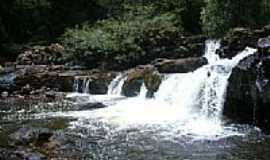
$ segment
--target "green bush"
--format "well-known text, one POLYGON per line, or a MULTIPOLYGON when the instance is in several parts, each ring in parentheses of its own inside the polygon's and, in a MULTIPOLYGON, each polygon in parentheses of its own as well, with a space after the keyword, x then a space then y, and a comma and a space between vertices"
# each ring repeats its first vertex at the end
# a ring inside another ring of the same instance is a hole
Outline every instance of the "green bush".
POLYGON ((202 23, 204 32, 211 36, 221 36, 230 29, 236 27, 246 27, 253 28, 260 27, 265 24, 269 23, 270 8, 269 10, 270 0, 248 0, 250 1, 242 0, 207 0, 207 3, 203 10, 201 14, 202 23))
MULTIPOLYGON (((149 41, 148 38, 154 40, 161 39, 166 36, 166 33, 171 32, 175 33, 179 33, 183 30, 177 26, 178 21, 175 15, 166 13, 161 15, 152 17, 148 14, 138 15, 137 16, 131 15, 126 15, 125 20, 109 19, 100 21, 93 25, 89 24, 83 24, 81 28, 78 26, 72 29, 67 29, 65 33, 61 36, 61 41, 66 47, 70 49, 74 57, 93 57, 97 56, 101 58, 109 58, 115 60, 119 62, 123 61, 128 62, 134 62, 142 58, 146 54, 144 41, 149 41), (154 38, 150 33, 155 31, 154 38), (149 37, 145 36, 147 32, 150 36, 149 37)), ((143 10, 146 12, 152 9, 147 7, 143 10)), ((132 11, 132 15, 136 12, 132 11)))

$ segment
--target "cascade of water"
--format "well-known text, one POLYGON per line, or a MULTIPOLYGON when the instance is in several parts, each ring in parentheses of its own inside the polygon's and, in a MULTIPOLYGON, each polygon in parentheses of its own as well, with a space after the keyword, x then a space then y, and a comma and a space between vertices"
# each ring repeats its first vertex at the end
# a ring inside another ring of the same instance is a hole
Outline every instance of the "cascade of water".
POLYGON ((83 83, 82 90, 83 88, 83 93, 90 93, 89 86, 89 85, 91 81, 91 79, 84 78, 83 83))
POLYGON ((90 93, 89 89, 89 85, 91 81, 92 80, 87 77, 75 77, 73 85, 73 92, 80 93, 80 92, 83 93, 90 93))
POLYGON ((79 91, 79 78, 77 77, 74 78, 73 87, 73 92, 74 92, 78 93, 79 91))
POLYGON ((215 63, 216 61, 220 60, 220 58, 218 54, 216 54, 216 51, 220 48, 221 44, 220 46, 220 41, 212 40, 207 40, 206 43, 205 52, 204 57, 206 57, 208 61, 209 64, 215 63))
MULTIPOLYGON (((244 58, 256 52, 255 49, 248 48, 231 59, 221 59, 216 52, 220 45, 219 41, 206 41, 206 48, 204 57, 208 60, 208 64, 199 68, 193 72, 177 74, 167 74, 160 86, 153 99, 149 99, 145 98, 147 90, 143 84, 140 93, 138 97, 125 99, 115 103, 107 108, 98 110, 91 114, 91 118, 95 117, 104 122, 113 123, 115 122, 122 126, 133 124, 145 125, 154 124, 165 124, 174 125, 173 129, 178 129, 185 133, 189 134, 210 135, 223 134, 224 130, 221 119, 225 96, 229 78, 234 67, 244 58)), ((126 79, 126 75, 118 75, 112 82, 109 87, 108 95, 120 95, 123 84, 126 79)), ((78 117, 89 116, 89 113, 78 112, 78 117)), ((74 85, 77 90, 78 85, 74 85)))
POLYGON ((216 50, 220 47, 220 43, 217 41, 206 41, 206 51, 204 56, 208 59, 208 64, 200 68, 193 72, 182 74, 175 74, 167 75, 167 77, 162 83, 158 91, 155 96, 157 101, 162 101, 169 104, 174 107, 180 107, 186 111, 188 111, 188 114, 195 114, 189 112, 195 112, 201 117, 208 119, 217 123, 220 123, 221 115, 223 108, 224 100, 228 83, 228 78, 230 77, 232 70, 239 62, 241 60, 256 51, 255 49, 248 48, 241 53, 236 56, 232 59, 220 59, 218 55, 216 54, 216 50))
POLYGON ((147 98, 146 97, 147 91, 147 87, 146 89, 145 83, 143 83, 140 89, 140 93, 138 97, 142 98, 143 99, 147 98))
POLYGON ((125 74, 119 74, 116 78, 112 80, 112 81, 108 87, 108 93, 106 94, 111 95, 121 96, 122 88, 122 87, 124 83, 127 78, 127 75, 125 74))

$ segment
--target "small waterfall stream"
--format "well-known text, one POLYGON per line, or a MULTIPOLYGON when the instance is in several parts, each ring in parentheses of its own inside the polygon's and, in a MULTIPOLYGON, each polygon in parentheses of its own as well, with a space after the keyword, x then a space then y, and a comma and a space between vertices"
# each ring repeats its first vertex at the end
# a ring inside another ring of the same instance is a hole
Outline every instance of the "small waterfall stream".
POLYGON ((122 88, 123 85, 127 77, 127 75, 126 74, 122 74, 120 73, 116 78, 112 80, 112 81, 108 87, 108 93, 106 94, 111 95, 121 96, 122 88))
POLYGON ((75 77, 73 85, 73 92, 78 93, 83 93, 88 94, 90 93, 89 86, 89 85, 91 81, 92 80, 87 77, 75 77))
MULTIPOLYGON (((256 52, 256 49, 247 48, 236 56, 231 59, 221 59, 216 52, 220 47, 220 42, 211 40, 206 42, 206 48, 204 57, 208 60, 208 64, 201 67, 193 72, 177 74, 170 74, 164 75, 164 79, 160 86, 159 90, 155 94, 153 98, 149 99, 145 97, 147 90, 144 85, 142 85, 140 94, 134 98, 129 98, 113 103, 106 108, 93 111, 76 112, 68 113, 60 113, 60 115, 77 117, 80 119, 90 118, 89 115, 91 115, 91 119, 95 119, 104 123, 117 125, 121 128, 125 128, 137 126, 163 126, 176 134, 204 136, 209 137, 224 136, 232 134, 237 134, 231 129, 223 126, 222 119, 222 114, 225 96, 229 78, 234 67, 244 58, 256 52)), ((103 96, 103 100, 112 96, 113 95, 121 96, 121 89, 127 77, 125 74, 120 74, 110 83, 108 94, 103 96)), ((84 82, 86 87, 88 82, 84 82)), ((74 88, 78 88, 76 84, 74 88)))

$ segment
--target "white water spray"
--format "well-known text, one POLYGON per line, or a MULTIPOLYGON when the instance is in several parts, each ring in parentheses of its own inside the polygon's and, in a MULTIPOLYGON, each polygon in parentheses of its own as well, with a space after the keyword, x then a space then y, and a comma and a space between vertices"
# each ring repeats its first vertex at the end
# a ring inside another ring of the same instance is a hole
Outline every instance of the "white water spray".
POLYGON ((127 75, 125 74, 120 74, 115 78, 114 78, 108 87, 108 93, 106 94, 110 95, 121 96, 122 88, 122 87, 124 83, 127 78, 127 75))

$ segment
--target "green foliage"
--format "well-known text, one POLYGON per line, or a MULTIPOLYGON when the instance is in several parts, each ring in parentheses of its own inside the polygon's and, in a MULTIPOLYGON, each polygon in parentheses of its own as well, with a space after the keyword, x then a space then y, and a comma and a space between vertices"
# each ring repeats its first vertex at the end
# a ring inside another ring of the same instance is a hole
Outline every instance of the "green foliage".
POLYGON ((18 43, 27 42, 34 42, 42 40, 50 41, 54 40, 58 36, 63 33, 64 29, 86 21, 90 22, 94 22, 100 18, 105 17, 107 10, 98 4, 97 4, 95 0, 34 0, 3 0, 3 5, 1 1, 0 10, 0 19, 2 19, 3 24, 9 37, 9 41, 18 43))
MULTIPOLYGON (((85 55, 85 57, 97 54, 100 56, 113 58, 120 61, 123 60, 131 59, 135 60, 141 56, 144 56, 146 53, 144 49, 144 42, 149 37, 145 37, 145 32, 149 32, 152 30, 158 30, 160 34, 155 35, 158 36, 166 36, 161 33, 172 32, 176 32, 178 33, 182 30, 176 25, 177 21, 174 14, 164 14, 150 18, 148 16, 142 15, 134 16, 133 19, 129 19, 127 15, 125 20, 110 19, 99 21, 93 25, 85 24, 81 27, 77 27, 73 29, 68 29, 65 33, 61 38, 62 43, 68 48, 72 50, 75 55, 88 53, 85 55)), ((147 9, 145 7, 145 12, 147 9)))
POLYGON ((260 23, 261 25, 268 24, 270 21, 270 0, 262 0, 261 4, 260 5, 260 15, 259 13, 260 18, 259 21, 260 19, 260 23))
POLYGON ((236 27, 252 27, 250 28, 259 27, 269 22, 269 13, 270 13, 268 0, 248 0, 250 1, 242 0, 206 0, 207 4, 203 10, 201 16, 203 27, 204 32, 212 36, 218 36, 222 35, 231 28, 236 27))
POLYGON ((207 5, 203 9, 201 15, 202 22, 203 26, 203 31, 209 35, 212 36, 220 35, 224 33, 229 27, 229 18, 230 16, 228 12, 225 12, 225 6, 221 1, 215 0, 208 0, 207 3, 207 5))

